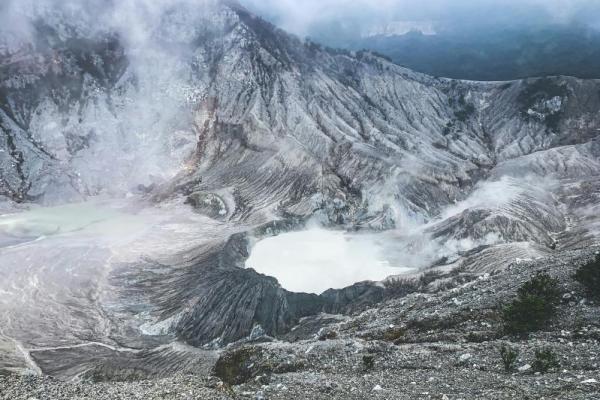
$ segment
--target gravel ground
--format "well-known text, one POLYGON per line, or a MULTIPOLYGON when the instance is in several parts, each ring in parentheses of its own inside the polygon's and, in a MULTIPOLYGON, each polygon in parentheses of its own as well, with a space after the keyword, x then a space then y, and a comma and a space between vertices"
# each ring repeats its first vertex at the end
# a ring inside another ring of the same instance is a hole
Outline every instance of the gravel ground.
POLYGON ((479 276, 453 275, 431 283, 426 291, 388 300, 376 307, 352 316, 321 315, 303 320, 293 332, 293 342, 263 337, 259 342, 231 345, 223 351, 212 376, 200 371, 195 375, 177 375, 162 379, 120 382, 65 382, 47 377, 12 375, 0 376, 0 400, 91 399, 213 399, 236 398, 265 399, 516 399, 600 399, 600 309, 571 277, 578 266, 590 260, 594 253, 590 250, 583 253, 565 253, 559 258, 517 263, 501 271, 479 276), (520 339, 502 334, 499 309, 515 295, 516 289, 538 271, 544 271, 559 279, 562 298, 557 317, 545 330, 520 339), (550 349, 557 355, 559 367, 544 374, 533 372, 534 352, 540 349, 550 349), (504 372, 498 349, 506 343, 519 352, 513 372, 504 372))
POLYGON ((106 400, 131 399, 157 400, 161 399, 226 399, 231 398, 224 391, 207 387, 207 380, 196 376, 176 376, 166 379, 131 382, 109 382, 99 383, 79 382, 75 383, 63 382, 47 377, 9 375, 0 377, 0 399, 5 400, 73 400, 96 399, 106 400))

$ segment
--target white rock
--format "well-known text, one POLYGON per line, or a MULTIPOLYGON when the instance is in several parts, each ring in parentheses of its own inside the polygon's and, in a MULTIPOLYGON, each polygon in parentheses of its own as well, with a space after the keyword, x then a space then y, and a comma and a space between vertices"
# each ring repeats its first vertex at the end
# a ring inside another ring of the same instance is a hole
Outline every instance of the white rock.
POLYGON ((264 330, 260 324, 258 324, 254 326, 249 336, 250 341, 251 340, 255 340, 265 335, 265 331, 264 330))
POLYGON ((583 384, 594 384, 599 382, 595 379, 591 378, 592 379, 588 379, 581 382, 583 384))
POLYGON ((532 368, 530 364, 526 364, 518 368, 518 371, 521 372, 525 372, 531 369, 532 368))
POLYGON ((379 385, 377 385, 371 390, 376 391, 381 391, 384 389, 379 385))

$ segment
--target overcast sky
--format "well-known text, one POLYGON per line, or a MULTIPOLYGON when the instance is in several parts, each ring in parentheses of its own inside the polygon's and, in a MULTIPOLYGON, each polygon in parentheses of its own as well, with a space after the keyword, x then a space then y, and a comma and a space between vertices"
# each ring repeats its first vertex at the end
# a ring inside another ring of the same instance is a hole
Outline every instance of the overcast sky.
POLYGON ((344 23, 356 24, 362 27, 389 21, 433 21, 446 27, 471 25, 475 27, 485 27, 488 23, 503 24, 525 24, 564 23, 576 21, 581 24, 596 25, 600 22, 600 0, 239 0, 248 8, 272 21, 281 27, 300 36, 309 36, 329 25, 344 23))

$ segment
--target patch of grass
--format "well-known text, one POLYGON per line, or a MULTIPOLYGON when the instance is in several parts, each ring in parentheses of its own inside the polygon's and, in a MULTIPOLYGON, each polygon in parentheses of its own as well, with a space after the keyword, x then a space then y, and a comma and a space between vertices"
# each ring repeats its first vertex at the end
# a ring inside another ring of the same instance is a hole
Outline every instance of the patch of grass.
POLYGON ((503 344, 500 349, 500 355, 505 372, 514 372, 516 365, 516 361, 519 354, 518 350, 515 349, 508 345, 503 344))
POLYGON ((524 335, 530 332, 539 330, 545 327, 548 322, 553 318, 556 313, 556 308, 560 300, 560 291, 558 285, 558 280, 553 278, 546 274, 540 273, 533 277, 519 288, 517 294, 517 298, 505 307, 503 311, 503 318, 505 331, 510 334, 524 335))
POLYGON ((547 349, 539 349, 535 351, 535 357, 534 361, 532 365, 532 370, 535 372, 545 373, 549 371, 554 369, 558 369, 560 366, 557 355, 550 349, 546 348, 547 349))
POLYGON ((395 343, 397 342, 404 337, 406 333, 405 329, 398 327, 393 327, 395 328, 390 328, 386 330, 383 334, 383 340, 386 341, 395 343))
POLYGON ((375 363, 374 356, 370 354, 365 354, 367 355, 363 355, 362 359, 363 365, 365 371, 369 371, 373 369, 375 363))
POLYGON ((419 332, 442 331, 453 328, 469 317, 465 315, 452 314, 443 317, 431 316, 425 317, 421 319, 411 319, 406 322, 407 329, 419 332))
POLYGON ((600 254, 594 260, 580 267, 576 272, 574 276, 574 279, 583 285, 592 297, 600 298, 600 254))
POLYGON ((488 340, 487 336, 478 332, 469 332, 466 336, 466 341, 470 343, 481 343, 488 340))
POLYGON ((410 279, 399 278, 395 278, 384 281, 384 286, 386 291, 386 295, 390 297, 403 297, 411 293, 418 291, 420 286, 416 280, 410 279))

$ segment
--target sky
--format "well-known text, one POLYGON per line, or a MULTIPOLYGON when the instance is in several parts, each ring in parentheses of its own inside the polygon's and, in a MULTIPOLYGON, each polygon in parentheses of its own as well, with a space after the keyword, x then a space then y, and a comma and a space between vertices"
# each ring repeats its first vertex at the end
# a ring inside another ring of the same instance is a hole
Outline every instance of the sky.
POLYGON ((362 30, 376 24, 394 21, 433 21, 444 26, 472 26, 476 28, 483 28, 488 24, 507 25, 562 23, 575 22, 600 27, 600 0, 240 0, 241 3, 254 12, 270 20, 279 26, 302 37, 312 36, 329 27, 344 24, 354 29, 362 30))

